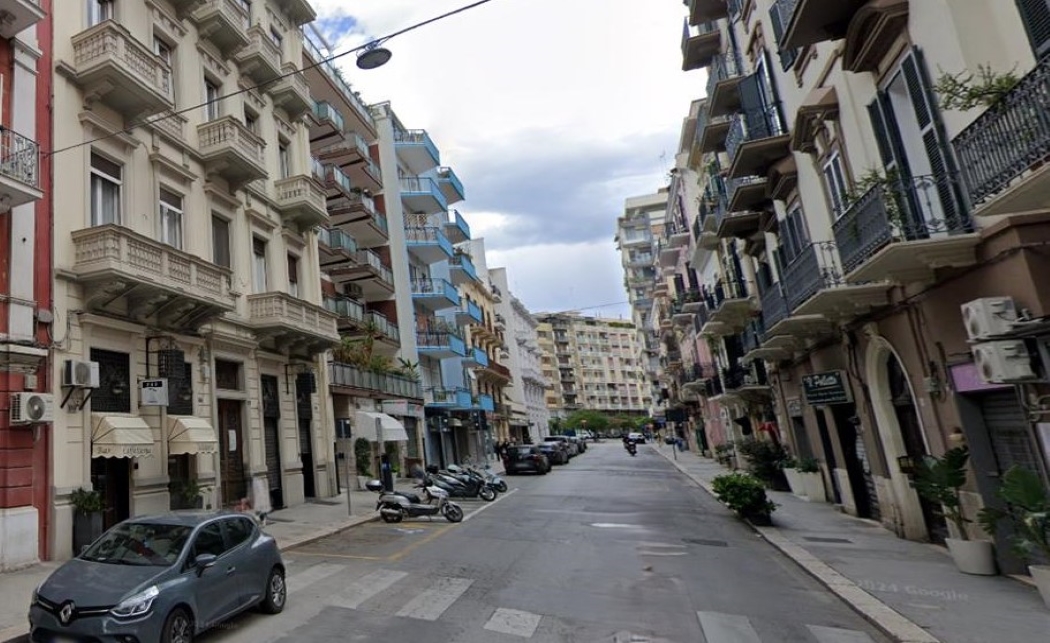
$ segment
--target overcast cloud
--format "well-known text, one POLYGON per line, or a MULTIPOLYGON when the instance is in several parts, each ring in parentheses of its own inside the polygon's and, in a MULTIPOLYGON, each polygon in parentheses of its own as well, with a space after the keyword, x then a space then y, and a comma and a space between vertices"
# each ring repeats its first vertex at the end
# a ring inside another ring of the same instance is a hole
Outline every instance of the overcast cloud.
MULTIPOLYGON (((681 73, 680 37, 685 8, 678 0, 494 0, 490 3, 389 40, 392 61, 375 71, 358 71, 352 54, 340 60, 348 78, 369 104, 388 100, 406 127, 427 129, 441 151, 442 163, 453 167, 465 186, 467 199, 455 206, 470 222, 474 236, 486 238, 488 266, 507 266, 512 290, 533 311, 602 307, 583 312, 611 316, 628 315, 618 256, 612 240, 625 197, 652 192, 666 183, 666 172, 672 167, 683 117, 703 86, 703 72, 681 73)), ((467 4, 470 0, 313 0, 320 26, 337 53, 467 4)))

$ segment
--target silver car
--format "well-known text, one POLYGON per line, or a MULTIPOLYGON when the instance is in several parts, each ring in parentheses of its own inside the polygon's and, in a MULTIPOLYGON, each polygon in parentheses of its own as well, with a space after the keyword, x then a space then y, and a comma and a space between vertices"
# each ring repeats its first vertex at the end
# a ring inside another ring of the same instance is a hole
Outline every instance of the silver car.
POLYGON ((104 643, 190 643, 195 636, 242 611, 257 606, 271 615, 283 611, 287 596, 284 564, 274 538, 262 531, 258 523, 247 514, 192 511, 148 517, 136 517, 116 525, 75 558, 62 565, 34 591, 29 612, 31 642, 60 643, 89 640, 104 643))

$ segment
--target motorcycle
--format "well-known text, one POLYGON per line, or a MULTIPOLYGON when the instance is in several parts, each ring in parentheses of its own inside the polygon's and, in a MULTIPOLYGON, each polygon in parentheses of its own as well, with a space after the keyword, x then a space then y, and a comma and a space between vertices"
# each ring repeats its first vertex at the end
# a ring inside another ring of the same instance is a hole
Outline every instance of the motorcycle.
POLYGON ((463 520, 464 514, 462 508, 450 501, 446 491, 432 485, 430 480, 425 479, 413 487, 422 489, 423 498, 414 493, 399 491, 388 492, 384 491, 382 482, 378 480, 371 480, 364 485, 369 490, 380 494, 376 506, 383 521, 387 523, 399 523, 405 518, 426 517, 431 518, 436 515, 443 515, 449 522, 457 523, 463 520))
POLYGON ((467 462, 464 468, 477 474, 483 477, 483 479, 499 493, 506 493, 509 489, 508 485, 501 477, 492 471, 491 465, 485 464, 482 468, 467 462))
POLYGON ((493 488, 475 479, 457 476, 448 471, 440 471, 435 465, 431 465, 427 471, 433 481, 433 485, 446 491, 452 498, 475 498, 479 497, 486 502, 490 502, 496 499, 497 493, 493 488))
POLYGON ((497 492, 507 492, 507 484, 490 472, 485 473, 470 465, 449 465, 448 471, 466 482, 472 480, 480 482, 491 488, 497 492))
POLYGON ((632 441, 627 444, 626 449, 632 457, 636 456, 637 448, 636 444, 632 441))

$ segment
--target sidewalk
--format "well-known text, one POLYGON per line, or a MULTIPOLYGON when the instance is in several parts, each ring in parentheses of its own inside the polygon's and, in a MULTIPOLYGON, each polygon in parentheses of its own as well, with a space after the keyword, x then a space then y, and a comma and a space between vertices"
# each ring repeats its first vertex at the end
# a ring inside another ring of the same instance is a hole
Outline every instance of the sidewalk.
MULTIPOLYGON (((910 643, 1025 643, 1050 640, 1050 614, 1034 588, 1005 576, 975 576, 959 573, 945 548, 901 539, 875 522, 851 517, 827 503, 809 502, 786 492, 768 492, 770 498, 779 505, 773 516, 774 527, 753 527, 757 532, 895 641, 910 643)), ((711 494, 710 481, 729 470, 716 462, 687 451, 672 454, 669 446, 660 445, 652 447, 711 494)))

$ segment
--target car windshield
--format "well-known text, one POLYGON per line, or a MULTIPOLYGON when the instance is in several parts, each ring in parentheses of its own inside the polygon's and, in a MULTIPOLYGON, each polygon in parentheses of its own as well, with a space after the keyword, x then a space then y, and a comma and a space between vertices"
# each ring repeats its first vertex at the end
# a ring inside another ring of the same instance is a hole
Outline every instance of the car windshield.
POLYGON ((192 530, 189 526, 181 525, 146 523, 124 523, 113 528, 106 533, 80 556, 82 560, 110 564, 149 566, 168 566, 175 563, 187 541, 192 530))
POLYGON ((532 447, 518 447, 515 451, 516 454, 522 456, 530 455, 532 452, 532 447))

